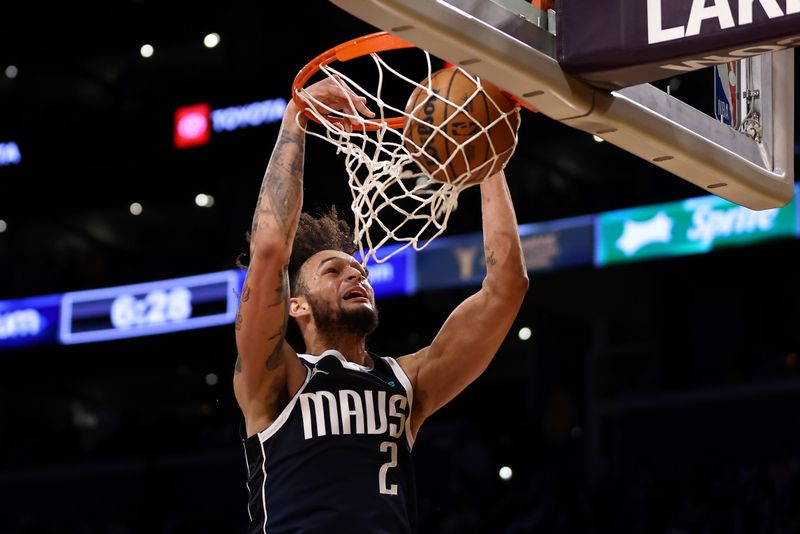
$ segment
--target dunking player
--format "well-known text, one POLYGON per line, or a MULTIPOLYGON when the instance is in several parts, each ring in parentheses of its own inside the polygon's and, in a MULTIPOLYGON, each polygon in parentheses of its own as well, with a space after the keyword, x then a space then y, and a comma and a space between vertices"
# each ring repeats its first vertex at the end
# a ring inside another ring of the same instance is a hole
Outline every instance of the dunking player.
MULTIPOLYGON (((479 291, 458 305, 430 345, 396 359, 372 355, 366 348, 366 338, 378 324, 378 312, 366 271, 350 252, 354 249, 348 225, 339 220, 334 209, 318 218, 301 213, 305 134, 296 122, 297 108, 290 102, 262 184, 254 216, 250 242, 250 261, 235 325, 238 352, 234 378, 235 394, 244 416, 246 431, 244 445, 248 470, 250 533, 407 533, 416 531, 416 496, 410 450, 423 421, 483 373, 511 326, 528 287, 514 211, 502 171, 480 184, 487 275, 479 291), (307 354, 298 354, 284 340, 289 315, 299 324, 307 354)), ((349 109, 347 96, 328 78, 309 87, 308 91, 333 109, 349 109)), ((362 99, 351 93, 359 114, 374 116, 362 99)))

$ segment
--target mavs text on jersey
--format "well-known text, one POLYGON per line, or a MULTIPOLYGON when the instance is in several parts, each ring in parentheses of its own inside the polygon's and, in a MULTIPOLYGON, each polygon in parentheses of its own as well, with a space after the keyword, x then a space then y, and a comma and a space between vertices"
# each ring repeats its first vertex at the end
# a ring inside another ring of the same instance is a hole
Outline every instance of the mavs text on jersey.
POLYGON ((393 358, 372 356, 375 368, 368 368, 348 361, 336 350, 327 350, 319 356, 297 355, 307 370, 306 380, 272 425, 243 441, 248 467, 250 533, 275 534, 294 533, 412 533, 416 524, 416 490, 410 454, 413 443, 410 421, 413 394, 411 382, 393 358))

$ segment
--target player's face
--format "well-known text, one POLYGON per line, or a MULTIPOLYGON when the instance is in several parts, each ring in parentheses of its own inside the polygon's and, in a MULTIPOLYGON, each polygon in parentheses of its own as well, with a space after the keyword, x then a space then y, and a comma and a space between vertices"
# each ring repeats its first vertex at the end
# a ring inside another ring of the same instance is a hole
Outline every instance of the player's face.
POLYGON ((378 323, 378 313, 375 303, 373 290, 367 278, 368 272, 357 260, 350 255, 339 251, 322 251, 309 258, 303 267, 306 296, 317 328, 321 331, 353 331, 366 335, 374 331, 378 323))

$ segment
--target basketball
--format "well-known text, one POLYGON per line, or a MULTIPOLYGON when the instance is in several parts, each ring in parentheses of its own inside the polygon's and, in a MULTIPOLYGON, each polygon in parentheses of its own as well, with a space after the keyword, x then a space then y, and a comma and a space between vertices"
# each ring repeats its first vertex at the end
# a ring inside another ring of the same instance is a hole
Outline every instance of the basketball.
POLYGON ((516 134, 520 119, 516 105, 495 86, 481 79, 479 88, 467 74, 455 67, 438 70, 430 78, 430 94, 427 90, 428 79, 423 80, 411 95, 406 106, 406 119, 403 132, 405 148, 412 154, 413 160, 436 182, 476 184, 504 168, 516 145, 516 134), (510 113, 505 119, 501 118, 505 113, 510 113))

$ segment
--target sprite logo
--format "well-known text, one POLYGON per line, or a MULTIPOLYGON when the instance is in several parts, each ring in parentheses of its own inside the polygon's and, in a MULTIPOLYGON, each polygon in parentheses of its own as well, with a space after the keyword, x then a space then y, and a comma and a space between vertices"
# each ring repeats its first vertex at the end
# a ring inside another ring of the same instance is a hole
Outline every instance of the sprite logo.
POLYGON ((626 256, 631 256, 644 246, 651 243, 667 243, 671 241, 672 237, 673 220, 661 210, 658 214, 648 221, 640 222, 633 220, 626 220, 624 224, 623 233, 616 243, 617 248, 621 250, 626 256))
POLYGON ((790 237, 796 235, 797 225, 794 201, 782 208, 756 211, 737 205, 716 196, 706 196, 683 201, 604 213, 599 215, 597 221, 596 262, 598 266, 649 258, 705 253, 718 247, 743 245, 775 238, 790 237))
POLYGON ((779 209, 772 209, 760 211, 755 211, 739 206, 723 209, 715 209, 706 202, 697 206, 692 216, 692 226, 687 232, 687 239, 699 242, 703 250, 708 250, 717 239, 735 236, 744 236, 757 233, 768 234, 774 229, 779 215, 779 209))

